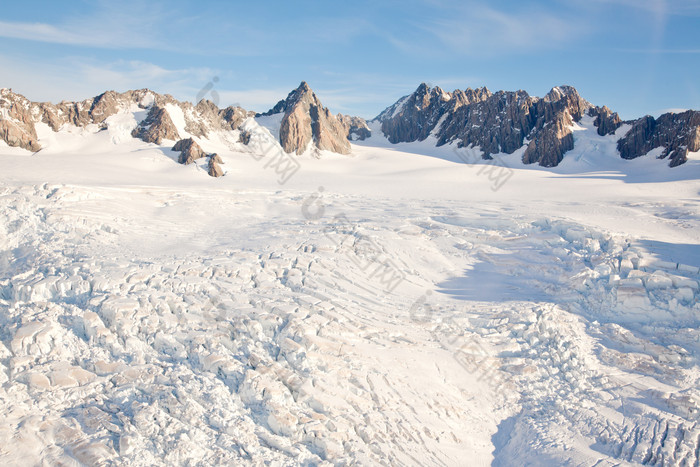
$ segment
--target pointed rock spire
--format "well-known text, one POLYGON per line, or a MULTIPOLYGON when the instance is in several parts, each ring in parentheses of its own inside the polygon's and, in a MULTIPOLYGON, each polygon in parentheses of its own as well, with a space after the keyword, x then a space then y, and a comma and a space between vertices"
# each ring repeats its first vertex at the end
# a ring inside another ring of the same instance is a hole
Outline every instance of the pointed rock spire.
POLYGON ((266 116, 275 114, 284 113, 280 126, 280 142, 285 152, 302 154, 312 142, 316 148, 343 154, 350 154, 350 145, 347 138, 348 130, 321 102, 306 82, 302 81, 298 87, 289 94, 285 100, 281 100, 270 110, 262 115, 266 116))

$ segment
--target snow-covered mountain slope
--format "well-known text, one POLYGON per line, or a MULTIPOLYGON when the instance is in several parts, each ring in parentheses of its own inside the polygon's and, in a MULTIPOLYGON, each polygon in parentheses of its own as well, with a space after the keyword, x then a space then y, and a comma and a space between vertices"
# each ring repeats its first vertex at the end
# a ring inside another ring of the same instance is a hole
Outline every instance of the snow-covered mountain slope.
MULTIPOLYGON (((224 132, 195 138, 205 150, 219 153, 228 175, 212 179, 195 163, 181 167, 168 144, 147 143, 129 136, 141 118, 125 113, 111 116, 105 130, 38 127, 37 138, 46 148, 34 154, 0 146, 0 462, 4 465, 356 464, 469 465, 697 465, 699 452, 700 322, 698 271, 700 264, 700 154, 692 154, 681 171, 652 155, 624 161, 616 154, 617 135, 600 136, 589 116, 570 126, 576 146, 555 169, 522 164, 519 152, 483 161, 475 148, 435 147, 434 141, 392 144, 379 132, 352 146, 353 158, 326 152, 321 159, 251 149, 273 147, 275 122, 251 118, 243 121, 234 142, 224 132)), ((172 118, 180 137, 186 137, 181 120, 172 118)))

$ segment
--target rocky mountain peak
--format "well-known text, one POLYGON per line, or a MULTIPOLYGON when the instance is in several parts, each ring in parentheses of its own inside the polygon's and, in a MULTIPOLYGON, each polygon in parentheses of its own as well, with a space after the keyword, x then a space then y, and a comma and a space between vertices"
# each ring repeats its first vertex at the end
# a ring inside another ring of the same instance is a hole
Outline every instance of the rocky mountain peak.
MULTIPOLYGON (((479 147, 485 160, 498 153, 511 153, 523 147, 523 162, 550 167, 558 165, 566 152, 574 148, 573 124, 588 114, 600 136, 616 135, 618 151, 623 158, 630 159, 653 153, 673 166, 682 165, 688 158, 688 153, 700 150, 700 111, 690 111, 665 114, 657 118, 649 116, 626 122, 606 106, 595 107, 582 98, 574 87, 565 85, 553 87, 543 98, 534 97, 523 91, 499 91, 494 93, 485 87, 448 92, 439 87, 421 83, 412 94, 403 97, 376 117, 384 134, 392 143, 422 141, 431 136, 437 146, 453 143, 458 147, 479 147), (623 136, 617 133, 624 123, 630 128, 623 136)), ((139 122, 131 136, 160 145, 165 140, 177 141, 186 136, 205 138, 211 132, 236 130, 247 118, 257 115, 234 105, 221 110, 211 101, 203 99, 194 105, 145 88, 125 92, 107 91, 95 97, 76 102, 45 103, 33 102, 8 88, 0 88, 0 139, 9 145, 35 152, 41 149, 36 130, 37 123, 45 123, 56 132, 67 126, 87 128, 91 131, 107 128, 110 117, 121 112, 139 114, 138 109, 148 109, 146 118, 139 122)), ((349 140, 362 140, 372 135, 366 121, 362 118, 331 114, 306 82, 302 82, 264 115, 281 114, 279 135, 282 149, 299 154, 311 147, 346 154, 350 152, 349 140)), ((246 139, 242 133, 239 139, 247 145, 246 139)))
POLYGON ((414 93, 415 94, 425 94, 429 92, 431 88, 430 87, 427 83, 423 82, 422 81, 414 93))
POLYGON ((266 112, 258 115, 267 116, 287 112, 287 111, 300 103, 309 103, 314 102, 319 106, 320 102, 313 91, 305 81, 302 81, 298 87, 289 93, 285 99, 279 101, 273 108, 266 112))
POLYGON ((318 102, 318 98, 306 82, 302 81, 298 87, 290 93, 285 101, 287 106, 287 107, 295 105, 301 102, 318 102))
POLYGON ((552 102, 557 101, 569 96, 576 98, 580 97, 578 92, 573 86, 565 85, 555 86, 548 92, 544 98, 544 100, 548 102, 552 102))
POLYGON ((578 121, 592 106, 579 95, 575 88, 568 86, 556 86, 542 99, 531 97, 523 90, 514 92, 500 91, 494 94, 485 87, 447 92, 438 87, 431 88, 422 82, 413 94, 406 96, 380 114, 377 118, 381 123, 382 131, 391 143, 421 141, 432 135, 437 139, 437 146, 457 141, 458 146, 479 146, 483 152, 483 157, 489 159, 492 154, 501 152, 512 153, 530 140, 523 159, 527 163, 537 163, 547 166, 557 165, 566 151, 573 148, 572 121, 578 121))
POLYGON ((348 141, 349 125, 355 122, 350 122, 346 126, 324 106, 306 82, 302 81, 298 88, 289 93, 286 99, 278 102, 272 109, 261 115, 266 116, 275 114, 284 113, 280 126, 280 144, 287 153, 303 153, 312 142, 317 149, 344 154, 350 154, 350 145, 348 141))
POLYGON ((306 81, 302 81, 299 86, 295 91, 298 93, 311 92, 311 89, 306 81))

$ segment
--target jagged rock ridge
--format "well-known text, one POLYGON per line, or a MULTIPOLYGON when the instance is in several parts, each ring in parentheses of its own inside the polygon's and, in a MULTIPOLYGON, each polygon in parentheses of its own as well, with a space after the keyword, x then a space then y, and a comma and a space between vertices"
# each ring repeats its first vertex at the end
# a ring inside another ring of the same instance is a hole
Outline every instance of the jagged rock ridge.
MULTIPOLYGON (((381 130, 391 143, 422 141, 433 136, 437 146, 455 142, 458 147, 480 147, 484 160, 499 152, 510 154, 526 145, 522 158, 525 164, 535 163, 547 167, 554 167, 561 162, 566 152, 574 149, 573 124, 586 115, 594 118, 593 124, 601 136, 614 135, 624 122, 606 106, 596 107, 584 100, 572 86, 556 86, 543 98, 532 97, 523 91, 493 93, 485 88, 458 90, 447 92, 438 87, 431 88, 423 82, 413 93, 400 99, 381 113, 373 121, 381 122, 381 130)), ((630 159, 641 156, 658 147, 665 148, 658 158, 669 158, 672 168, 687 161, 687 152, 700 150, 700 112, 689 111, 678 114, 665 114, 657 119, 646 117, 628 123, 633 127, 618 140, 618 147, 621 157, 630 159)))
POLYGON ((573 136, 569 127, 573 121, 578 121, 592 105, 582 99, 574 88, 567 86, 555 87, 542 99, 531 97, 524 91, 491 93, 487 88, 460 90, 447 92, 438 87, 431 88, 423 82, 412 95, 407 96, 380 114, 375 120, 381 122, 382 131, 391 143, 418 141, 434 136, 438 146, 457 141, 458 147, 479 146, 485 159, 498 152, 513 153, 529 141, 522 159, 526 163, 536 163, 549 167, 557 165, 565 152, 573 148, 573 136))
POLYGON ((631 159, 644 155, 657 148, 664 148, 658 158, 663 159, 668 158, 670 167, 676 167, 686 162, 689 151, 695 152, 700 150, 700 111, 689 110, 681 113, 668 113, 661 115, 657 120, 649 115, 632 122, 632 128, 618 142, 618 150, 622 158, 631 159))
POLYGON ((356 117, 340 114, 339 113, 336 117, 344 128, 348 140, 352 141, 365 140, 371 136, 371 131, 366 120, 360 117, 356 117))
POLYGON ((266 116, 284 113, 280 126, 279 135, 279 141, 285 152, 300 154, 307 150, 311 142, 318 150, 327 150, 342 154, 350 154, 350 145, 348 141, 349 127, 345 125, 325 108, 306 82, 302 82, 299 87, 291 92, 286 99, 279 101, 272 109, 260 115, 266 116))
MULTIPOLYGON (((572 125, 586 115, 594 118, 593 124, 601 136, 616 135, 618 151, 624 159, 634 159, 662 147, 656 157, 668 159, 671 167, 686 163, 688 152, 700 150, 700 111, 664 114, 657 119, 649 116, 626 122, 607 107, 593 107, 571 86, 554 87, 544 98, 531 97, 524 91, 493 93, 486 88, 459 90, 451 92, 421 84, 415 92, 399 100, 375 118, 391 143, 421 141, 433 136, 438 146, 454 142, 460 147, 480 147, 486 160, 498 152, 511 153, 524 147, 522 161, 552 167, 560 163, 565 153, 574 147, 572 125), (616 130, 627 123, 630 128, 623 136, 616 130)), ((181 114, 179 121, 184 121, 184 131, 193 136, 206 138, 210 132, 241 129, 237 140, 244 145, 250 142, 250 132, 239 127, 245 120, 256 115, 239 107, 220 109, 212 102, 203 100, 195 105, 144 89, 119 93, 111 91, 81 102, 37 103, 7 89, 0 89, 0 138, 9 145, 35 152, 41 149, 35 125, 43 122, 56 132, 66 125, 106 128, 110 117, 120 112, 137 109, 148 110, 147 117, 136 125, 131 136, 156 144, 179 140, 183 137, 173 121, 172 111, 181 114)), ((364 140, 372 134, 367 123, 363 118, 331 114, 306 83, 302 84, 262 116, 283 113, 279 134, 280 143, 285 151, 300 153, 311 146, 347 155, 350 151, 349 140, 364 140)))
POLYGON ((92 125, 104 126, 107 119, 111 116, 130 109, 134 106, 149 111, 147 116, 134 130, 132 135, 145 141, 161 144, 163 140, 179 140, 180 136, 166 108, 170 105, 182 112, 185 122, 185 130, 194 136, 205 137, 211 132, 219 130, 235 130, 246 118, 254 116, 254 112, 247 111, 239 107, 231 106, 221 110, 212 102, 205 100, 200 101, 196 106, 188 102, 181 102, 166 94, 162 95, 146 89, 128 91, 121 93, 108 91, 98 96, 78 102, 62 102, 57 104, 30 101, 23 96, 8 89, 0 89, 0 138, 10 146, 23 148, 32 151, 37 151, 41 149, 36 132, 36 124, 45 123, 54 131, 59 131, 65 124, 83 128, 92 125))

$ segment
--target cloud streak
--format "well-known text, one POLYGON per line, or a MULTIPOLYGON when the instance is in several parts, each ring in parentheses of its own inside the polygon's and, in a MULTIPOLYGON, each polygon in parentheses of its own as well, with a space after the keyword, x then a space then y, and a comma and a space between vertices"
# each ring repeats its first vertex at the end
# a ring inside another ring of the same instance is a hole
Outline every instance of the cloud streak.
POLYGON ((149 62, 131 60, 97 61, 74 57, 42 63, 42 73, 37 73, 35 63, 18 58, 0 55, 0 83, 4 86, 10 86, 30 99, 39 101, 80 100, 92 97, 110 89, 120 91, 148 87, 156 91, 173 94, 180 99, 193 101, 198 91, 215 75, 222 76, 220 71, 204 67, 168 69, 149 62))
POLYGON ((141 37, 135 37, 135 34, 129 34, 107 35, 103 33, 95 36, 92 31, 74 31, 67 28, 43 23, 29 23, 0 21, 0 37, 58 44, 72 45, 114 49, 131 47, 144 48, 152 47, 152 42, 145 40, 141 37))
POLYGON ((532 8, 522 11, 504 11, 479 3, 454 8, 450 15, 435 19, 425 25, 416 25, 433 35, 455 54, 470 56, 484 56, 494 54, 520 53, 548 49, 559 48, 570 42, 583 28, 569 18, 558 16, 549 12, 532 8))

